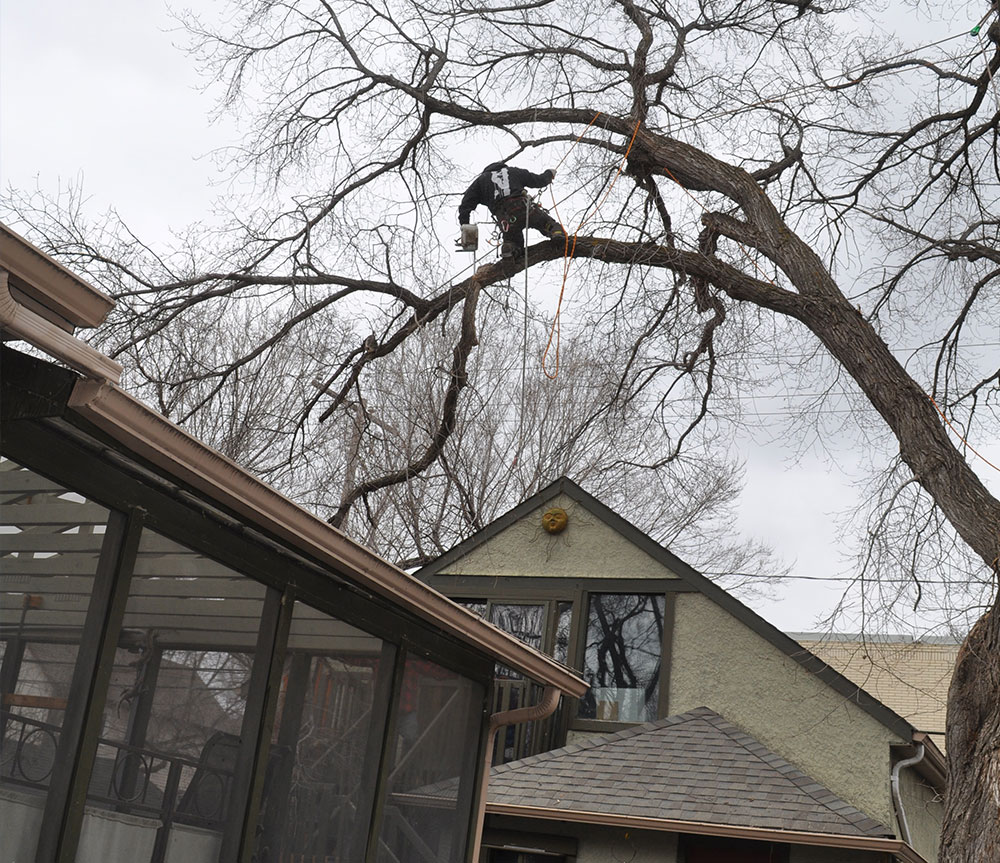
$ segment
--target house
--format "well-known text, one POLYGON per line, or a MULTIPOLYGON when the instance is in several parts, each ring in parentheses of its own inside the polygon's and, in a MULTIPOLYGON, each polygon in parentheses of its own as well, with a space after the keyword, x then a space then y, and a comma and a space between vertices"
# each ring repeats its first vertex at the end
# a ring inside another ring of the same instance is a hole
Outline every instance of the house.
POLYGON ((536 718, 587 689, 579 676, 362 548, 133 398, 119 386, 120 366, 75 337, 76 328, 97 326, 112 307, 108 298, 7 228, 0 227, 0 325, 5 343, 0 361, 2 420, 0 465, 0 858, 6 863, 162 863, 261 861, 467 861, 475 858, 482 820, 483 785, 494 733, 523 716, 536 718), (488 692, 497 662, 534 687, 540 698, 520 711, 489 712, 488 692), (452 789, 429 805, 412 790, 443 781, 452 789))
MULTIPOLYGON (((564 699, 555 715, 498 739, 488 801, 484 858, 493 863, 616 860, 668 863, 786 861, 934 861, 940 826, 945 763, 929 737, 566 478, 550 485, 420 571, 418 577, 525 641, 576 667, 592 687, 582 699, 564 699)), ((532 686, 513 671, 499 667, 494 692, 495 705, 516 704, 532 697, 532 686)))

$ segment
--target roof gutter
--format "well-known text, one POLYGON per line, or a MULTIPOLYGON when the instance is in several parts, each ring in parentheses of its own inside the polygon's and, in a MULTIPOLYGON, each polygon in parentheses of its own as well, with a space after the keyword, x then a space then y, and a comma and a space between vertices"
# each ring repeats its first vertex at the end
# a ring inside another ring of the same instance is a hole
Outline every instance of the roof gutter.
POLYGON ((922 744, 925 750, 924 759, 918 766, 918 771, 938 789, 944 789, 946 785, 947 773, 947 767, 944 755, 938 747, 934 740, 928 733, 918 731, 913 734, 912 739, 913 744, 922 744))
POLYGON ((554 712, 558 705, 561 693, 557 688, 548 685, 543 692, 541 701, 535 705, 494 713, 490 718, 480 787, 475 822, 475 832, 472 845, 473 853, 469 859, 478 861, 480 857, 487 802, 488 784, 491 772, 493 752, 498 731, 504 726, 538 720, 548 717, 554 712))
POLYGON ((361 546, 318 517, 301 508, 227 458, 190 435, 110 382, 79 380, 75 386, 68 402, 71 411, 98 427, 132 451, 275 536, 455 638, 473 646, 493 659, 514 667, 529 678, 577 698, 588 686, 575 672, 514 638, 361 546))
POLYGON ((657 831, 737 838, 759 841, 872 851, 892 855, 900 863, 928 863, 928 861, 902 840, 876 837, 759 828, 610 813, 508 804, 491 802, 486 805, 486 814, 511 816, 657 831))
POLYGON ((0 329, 33 345, 40 347, 52 356, 89 377, 116 383, 120 380, 122 366, 88 345, 41 315, 19 302, 11 293, 9 282, 9 272, 0 269, 0 329))

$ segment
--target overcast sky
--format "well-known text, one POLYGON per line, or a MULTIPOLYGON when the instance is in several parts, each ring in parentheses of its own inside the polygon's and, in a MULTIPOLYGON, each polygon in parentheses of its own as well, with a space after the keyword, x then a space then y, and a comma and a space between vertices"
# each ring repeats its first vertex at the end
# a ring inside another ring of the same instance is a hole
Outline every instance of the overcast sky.
MULTIPOLYGON (((144 238, 164 237, 168 230, 209 218, 212 201, 224 190, 211 184, 219 176, 209 152, 238 139, 232 118, 211 122, 212 96, 199 91, 203 83, 189 58, 177 47, 185 40, 159 0, 1 0, 0 11, 0 163, 4 188, 39 189, 51 194, 70 184, 81 185, 95 214, 112 206, 144 238)), ((746 464, 747 480, 739 527, 746 534, 771 543, 799 576, 833 578, 850 574, 850 563, 841 557, 835 517, 856 503, 861 456, 854 439, 831 440, 831 453, 797 453, 776 428, 735 443, 746 464)), ((843 586, 837 582, 792 579, 782 588, 780 598, 750 603, 772 623, 788 631, 807 631, 836 604, 843 586)), ((948 30, 966 28, 964 20, 929 28, 910 15, 901 15, 892 26, 916 28, 937 38, 948 30)), ((982 440, 976 448, 1000 465, 1000 444, 982 440)), ((780 399, 755 404, 762 414, 786 410, 780 399)), ((996 472, 977 463, 979 474, 1000 494, 996 472)))

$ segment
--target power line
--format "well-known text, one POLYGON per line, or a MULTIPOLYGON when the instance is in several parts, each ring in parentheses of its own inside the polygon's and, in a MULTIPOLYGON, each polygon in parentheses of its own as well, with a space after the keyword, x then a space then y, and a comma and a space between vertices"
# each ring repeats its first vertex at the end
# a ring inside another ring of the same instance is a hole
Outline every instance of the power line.
POLYGON ((714 577, 734 577, 782 580, 786 579, 793 580, 845 583, 861 583, 865 581, 882 584, 889 584, 924 585, 929 584, 952 585, 976 583, 985 586, 991 585, 993 581, 972 582, 966 580, 926 579, 922 578, 904 579, 868 578, 860 576, 816 576, 795 574, 783 575, 769 575, 765 573, 705 571, 701 574, 714 577))

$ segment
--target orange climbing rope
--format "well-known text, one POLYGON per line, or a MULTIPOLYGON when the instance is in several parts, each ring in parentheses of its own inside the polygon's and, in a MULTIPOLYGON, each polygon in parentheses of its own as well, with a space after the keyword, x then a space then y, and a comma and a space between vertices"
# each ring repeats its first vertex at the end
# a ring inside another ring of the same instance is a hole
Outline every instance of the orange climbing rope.
MULTIPOLYGON (((558 212, 558 206, 550 185, 550 191, 553 201, 553 209, 565 237, 563 274, 556 311, 542 358, 542 371, 550 379, 554 379, 558 376, 559 366, 560 324, 561 308, 568 277, 569 268, 574 256, 579 233, 592 214, 587 210, 573 234, 571 245, 569 235, 558 212), (549 372, 546 361, 554 339, 555 341, 555 361, 553 371, 549 372)), ((597 212, 609 196, 622 172, 636 138, 641 120, 637 120, 636 125, 622 159, 606 192, 593 209, 593 213, 597 212)), ((572 145, 575 146, 587 131, 586 128, 572 145)), ((587 128, 601 115, 598 111, 587 128)))
POLYGON ((994 464, 986 458, 973 447, 955 426, 947 417, 935 400, 931 395, 925 393, 937 411, 947 425, 959 438, 968 449, 989 466, 994 469, 1000 471, 1000 467, 994 464))

